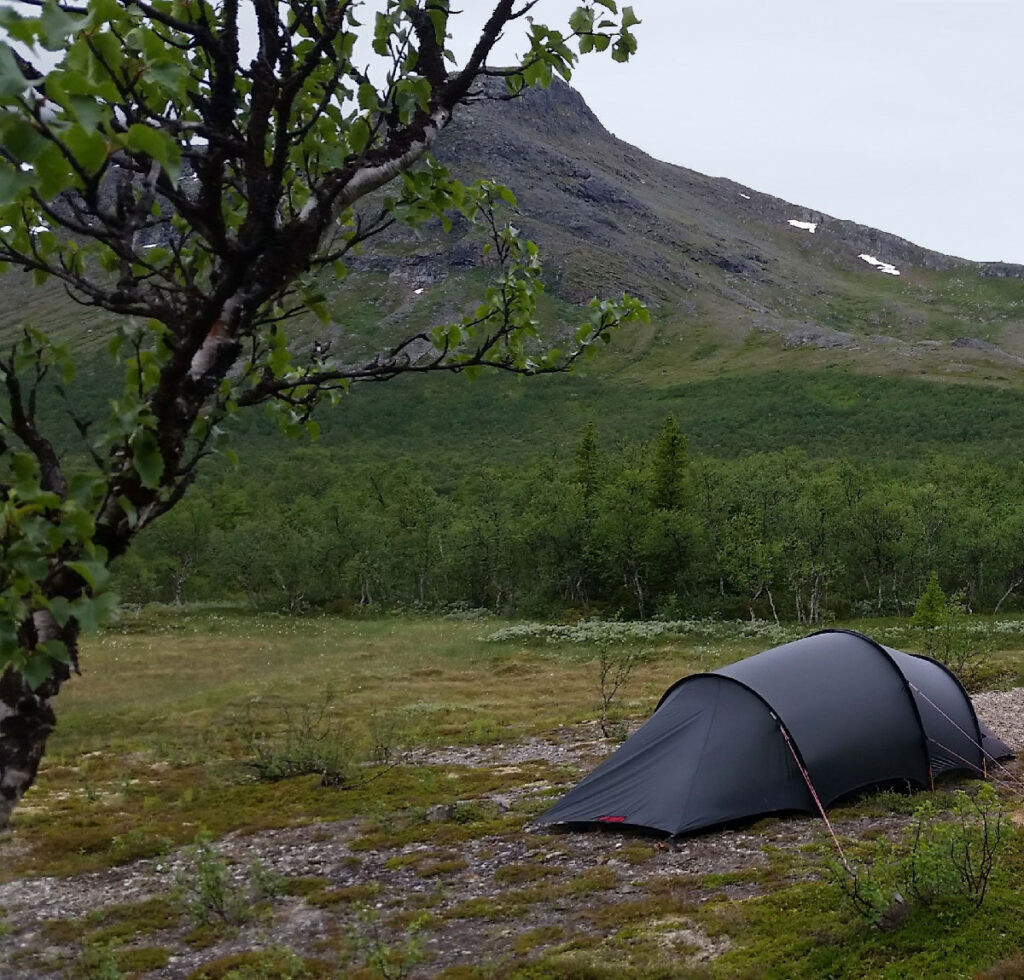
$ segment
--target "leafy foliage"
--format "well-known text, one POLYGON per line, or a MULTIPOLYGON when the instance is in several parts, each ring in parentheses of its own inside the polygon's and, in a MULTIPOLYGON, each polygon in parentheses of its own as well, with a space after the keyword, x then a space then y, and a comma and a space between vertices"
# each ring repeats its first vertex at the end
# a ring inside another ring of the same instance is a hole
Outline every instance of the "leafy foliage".
POLYGON ((949 668, 968 689, 974 688, 984 668, 984 651, 976 638, 971 636, 967 622, 967 611, 962 592, 947 597, 939 584, 937 574, 933 572, 928 585, 915 607, 910 623, 920 635, 920 642, 924 652, 949 668))
POLYGON ((33 688, 49 673, 48 659, 68 659, 55 642, 29 640, 21 626, 34 610, 51 608, 61 627, 70 619, 87 626, 108 610, 96 604, 105 563, 185 494, 201 457, 224 447, 224 420, 246 405, 268 404, 290 435, 314 426, 308 416, 323 397, 334 397, 355 381, 387 379, 401 373, 492 366, 524 374, 560 369, 621 321, 642 314, 636 303, 594 300, 568 351, 542 350, 534 310, 541 287, 538 249, 497 215, 516 201, 508 190, 485 180, 465 186, 424 155, 479 77, 499 75, 511 91, 570 75, 578 53, 608 49, 620 61, 634 51, 632 11, 581 4, 567 34, 531 21, 522 65, 496 71, 485 64, 499 30, 523 18, 509 3, 498 3, 468 63, 455 73, 445 68, 452 19, 447 3, 388 2, 372 27, 373 71, 356 66, 354 51, 361 28, 358 3, 255 5, 258 57, 247 63, 236 5, 175 5, 93 0, 83 7, 47 2, 35 14, 4 7, 0 26, 22 51, 63 52, 57 64, 43 72, 6 43, 0 47, 0 272, 14 266, 63 283, 79 301, 127 318, 111 332, 109 351, 124 367, 124 387, 108 418, 76 418, 91 462, 78 486, 70 488, 56 453, 36 425, 35 392, 52 369, 67 381, 74 369, 68 350, 29 329, 0 368, 11 409, 4 428, 28 453, 5 452, 12 488, 0 660, 20 668, 33 688), (288 320, 305 309, 328 320, 323 295, 308 274, 328 265, 341 276, 345 255, 379 229, 396 222, 414 226, 436 219, 449 226, 452 211, 489 228, 496 275, 478 307, 457 320, 401 342, 369 364, 347 365, 333 359, 326 341, 300 361, 288 340, 288 320), (360 211, 353 206, 393 180, 398 190, 360 211), (49 583, 42 563, 59 565, 66 581, 49 583), (28 392, 20 379, 34 372, 28 392))
POLYGON ((977 909, 983 904, 991 880, 998 867, 997 859, 1006 829, 1004 807, 995 790, 989 784, 982 784, 972 796, 959 790, 953 798, 951 819, 944 818, 928 800, 916 808, 907 843, 897 845, 885 838, 879 838, 870 865, 852 869, 833 861, 829 866, 833 877, 849 904, 866 920, 879 927, 896 927, 908 915, 911 907, 965 901, 977 909))
MULTIPOLYGON (((756 454, 732 461, 687 454, 681 466, 682 507, 658 507, 659 429, 652 430, 652 442, 603 449, 599 429, 586 424, 578 436, 584 467, 578 451, 467 471, 428 460, 351 465, 320 449, 303 449, 261 465, 257 482, 230 470, 198 485, 165 527, 158 525, 116 569, 117 585, 131 602, 246 598, 255 608, 343 612, 410 606, 454 611, 484 610, 528 616, 656 618, 666 622, 709 617, 775 620, 812 626, 854 616, 910 614, 934 570, 958 589, 975 612, 1019 609, 1024 502, 1017 469, 939 457, 901 466, 824 463, 797 451, 756 454), (294 473, 305 473, 303 487, 295 488, 294 473)), ((951 606, 947 629, 912 629, 899 642, 941 658, 973 685, 988 677, 983 644, 961 612, 951 606)))

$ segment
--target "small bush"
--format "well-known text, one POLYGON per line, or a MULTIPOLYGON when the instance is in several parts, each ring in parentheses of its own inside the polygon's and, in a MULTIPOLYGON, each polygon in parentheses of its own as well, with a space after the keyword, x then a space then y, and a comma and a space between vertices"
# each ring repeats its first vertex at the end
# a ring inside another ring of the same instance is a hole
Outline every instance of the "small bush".
POLYGON ((285 704, 279 707, 278 717, 265 724, 258 724, 254 718, 255 705, 251 704, 245 739, 247 748, 246 764, 259 780, 272 782, 303 775, 319 775, 321 786, 349 787, 353 784, 357 766, 350 735, 344 731, 334 712, 334 694, 328 689, 316 703, 297 706, 285 704))
POLYGON ((912 908, 960 902, 978 909, 984 901, 1004 836, 1005 816, 1002 804, 993 788, 985 783, 973 797, 960 790, 953 798, 951 819, 940 817, 932 803, 927 801, 916 808, 914 822, 904 841, 895 844, 884 837, 877 840, 873 859, 866 865, 846 866, 834 861, 829 862, 830 871, 849 905, 868 922, 880 928, 892 928, 901 924, 912 908))
POLYGON ((349 937, 350 946, 361 965, 387 980, 401 980, 409 975, 414 968, 426 959, 427 953, 422 933, 432 921, 428 912, 421 913, 406 927, 404 936, 392 937, 387 935, 376 910, 364 906, 358 913, 357 920, 350 930, 349 937))
POLYGON ((968 620, 968 613, 961 592, 946 596, 939 585, 937 575, 933 573, 926 590, 918 600, 911 621, 925 654, 937 660, 952 671, 968 690, 976 690, 981 679, 987 672, 987 650, 971 629, 968 620))
POLYGON ((110 946, 105 944, 90 944, 84 948, 78 960, 76 974, 84 980, 125 980, 125 974, 119 967, 114 949, 110 946))
POLYGON ((176 896, 194 926, 222 924, 231 926, 244 924, 252 919, 254 904, 283 893, 285 879, 268 870, 258 861, 254 862, 244 880, 235 881, 226 862, 213 847, 208 835, 200 833, 191 849, 190 866, 178 874, 176 882, 176 896))
POLYGON ((611 723, 610 716, 613 705, 620 691, 629 681, 634 671, 645 659, 645 653, 634 648, 622 647, 613 650, 610 646, 602 644, 599 648, 598 658, 596 662, 598 691, 600 696, 600 725, 602 733, 606 738, 615 737, 623 741, 627 732, 625 722, 611 723))

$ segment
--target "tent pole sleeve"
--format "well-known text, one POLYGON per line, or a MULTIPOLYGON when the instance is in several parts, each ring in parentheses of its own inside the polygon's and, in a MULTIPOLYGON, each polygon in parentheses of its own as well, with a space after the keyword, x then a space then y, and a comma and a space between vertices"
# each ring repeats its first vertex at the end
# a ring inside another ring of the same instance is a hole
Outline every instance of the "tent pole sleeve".
POLYGON ((920 743, 923 756, 923 767, 922 772, 926 773, 930 767, 930 760, 927 742, 927 735, 921 714, 911 689, 913 686, 885 647, 867 635, 851 629, 832 628, 818 631, 812 635, 816 636, 824 634, 844 634, 853 636, 866 642, 873 649, 882 656, 899 678, 918 724, 920 735, 920 743))

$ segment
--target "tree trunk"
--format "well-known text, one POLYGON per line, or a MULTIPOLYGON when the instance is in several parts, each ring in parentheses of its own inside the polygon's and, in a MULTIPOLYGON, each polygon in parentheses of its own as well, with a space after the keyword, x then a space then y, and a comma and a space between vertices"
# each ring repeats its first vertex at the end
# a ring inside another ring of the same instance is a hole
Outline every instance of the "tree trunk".
MULTIPOLYGON (((56 716, 50 703, 70 675, 70 668, 63 664, 55 664, 53 673, 35 690, 31 689, 20 672, 7 667, 0 676, 0 831, 8 826, 12 812, 34 781, 50 734, 56 725, 56 716)), ((58 638, 64 642, 72 656, 73 662, 77 662, 78 626, 72 621, 61 630, 48 613, 35 613, 33 624, 41 641, 58 638)))
POLYGON ((1003 603, 1024 581, 1024 579, 1014 579, 997 603, 993 611, 993 614, 998 614, 1003 603))

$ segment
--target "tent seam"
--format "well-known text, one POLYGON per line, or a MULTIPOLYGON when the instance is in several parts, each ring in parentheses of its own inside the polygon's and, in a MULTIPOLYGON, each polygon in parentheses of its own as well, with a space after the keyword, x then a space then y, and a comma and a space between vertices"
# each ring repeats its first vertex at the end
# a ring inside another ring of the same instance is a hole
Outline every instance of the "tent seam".
MULTIPOLYGON (((717 712, 720 699, 720 689, 716 689, 715 700, 707 726, 704 737, 701 744, 701 748, 698 758, 703 761, 704 751, 710 738, 711 733, 714 726, 714 719, 717 712)), ((686 798, 682 808, 684 812, 688 809, 690 801, 700 770, 700 764, 694 774, 694 778, 691 779, 686 798)))
POLYGON ((908 679, 901 669, 896 661, 883 646, 871 638, 855 630, 843 629, 827 629, 816 631, 812 636, 835 634, 844 634, 853 636, 865 642, 873 649, 880 654, 896 673, 900 679, 917 721, 920 737, 920 742, 924 757, 925 777, 921 785, 928 785, 931 781, 931 759, 928 747, 928 737, 917 702, 908 679))

